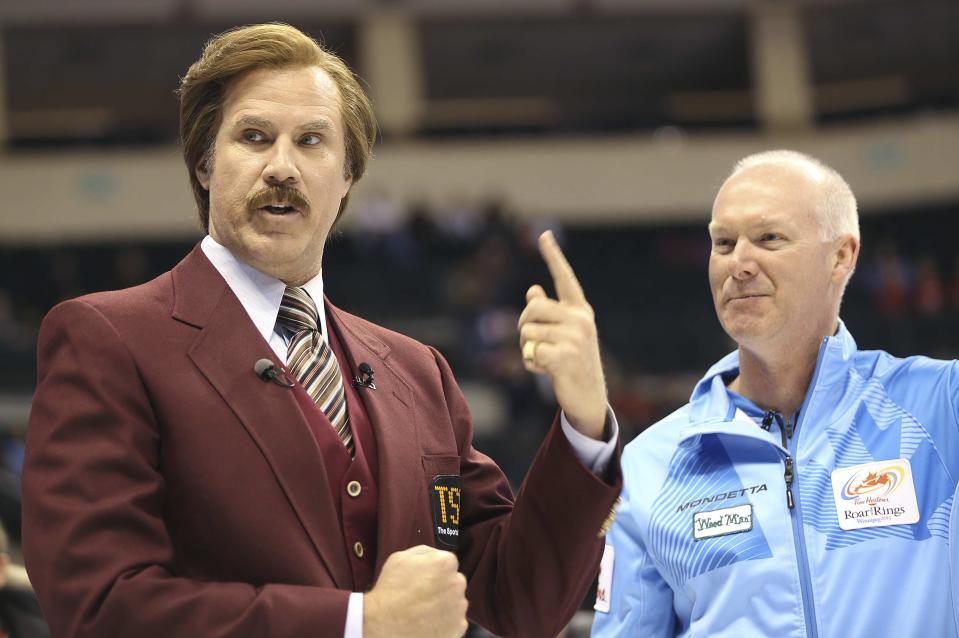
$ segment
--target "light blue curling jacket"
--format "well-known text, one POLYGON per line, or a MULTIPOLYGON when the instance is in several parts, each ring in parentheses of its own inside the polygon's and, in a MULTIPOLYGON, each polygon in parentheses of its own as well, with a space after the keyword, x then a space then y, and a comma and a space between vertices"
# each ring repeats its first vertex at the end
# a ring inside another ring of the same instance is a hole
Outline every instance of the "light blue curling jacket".
POLYGON ((881 351, 860 351, 842 323, 836 335, 822 341, 810 388, 796 419, 775 418, 727 389, 724 382, 738 373, 738 352, 717 362, 697 385, 688 404, 643 432, 626 447, 622 460, 625 483, 622 501, 607 540, 614 553, 608 612, 596 612, 592 635, 599 638, 685 636, 716 638, 784 637, 862 638, 956 637, 959 623, 959 417, 959 363, 919 357, 900 359, 881 351), (916 523, 844 531, 840 528, 831 476, 834 470, 867 463, 908 458, 913 476, 920 520, 916 523), (751 504, 752 524, 748 531, 694 540, 695 513, 751 504), (793 460, 792 508, 787 503, 786 468, 793 460))

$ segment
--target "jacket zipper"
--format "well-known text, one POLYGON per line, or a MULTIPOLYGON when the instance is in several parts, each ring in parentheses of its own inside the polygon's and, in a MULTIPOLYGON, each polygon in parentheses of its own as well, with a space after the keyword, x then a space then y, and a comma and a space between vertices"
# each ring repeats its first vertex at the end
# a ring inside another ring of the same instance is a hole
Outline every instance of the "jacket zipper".
POLYGON ((794 460, 792 456, 789 452, 788 441, 793 436, 793 428, 790 420, 775 412, 769 411, 763 416, 762 426, 764 430, 770 431, 772 422, 775 419, 778 425, 781 437, 782 448, 787 452, 785 459, 784 479, 786 490, 786 497, 787 505, 790 510, 794 510, 795 506, 795 502, 792 488, 795 476, 794 460))
POLYGON ((780 431, 782 446, 786 453, 784 475, 787 505, 789 509, 795 546, 807 636, 814 638, 818 638, 818 631, 815 619, 814 603, 805 538, 802 528, 801 502, 798 493, 794 494, 792 489, 796 474, 795 461, 793 455, 796 451, 795 446, 791 453, 788 444, 804 418, 817 381, 825 349, 826 340, 824 339, 820 347, 814 374, 794 427, 790 420, 777 413, 767 411, 762 422, 763 429, 769 431, 773 418, 777 421, 780 431))

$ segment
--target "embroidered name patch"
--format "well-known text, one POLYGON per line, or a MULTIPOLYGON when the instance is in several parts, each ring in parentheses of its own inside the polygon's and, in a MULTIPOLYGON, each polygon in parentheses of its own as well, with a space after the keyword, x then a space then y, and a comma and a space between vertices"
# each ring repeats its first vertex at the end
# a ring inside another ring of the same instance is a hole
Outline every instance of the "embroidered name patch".
POLYGON ((430 495, 433 511, 436 539, 441 548, 457 549, 459 537, 461 485, 461 478, 457 475, 439 475, 434 477, 430 487, 430 495))
POLYGON ((746 532, 751 530, 753 526, 752 515, 752 504, 748 504, 708 511, 696 512, 693 516, 693 536, 696 541, 731 534, 746 532))
POLYGON ((864 528, 917 523, 920 517, 910 463, 907 458, 869 463, 835 470, 831 475, 839 527, 845 531, 864 528))

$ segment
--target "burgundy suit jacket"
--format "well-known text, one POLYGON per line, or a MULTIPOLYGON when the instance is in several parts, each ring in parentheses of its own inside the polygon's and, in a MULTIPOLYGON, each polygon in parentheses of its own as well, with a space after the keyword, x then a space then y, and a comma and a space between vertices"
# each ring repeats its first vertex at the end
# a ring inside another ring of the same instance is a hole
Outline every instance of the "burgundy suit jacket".
MULTIPOLYGON (((96 294, 59 304, 44 320, 38 346, 39 378, 28 430, 23 479, 23 547, 26 566, 54 635, 60 638, 342 638, 351 579, 322 455, 290 390, 256 377, 252 364, 273 354, 224 280, 197 247, 175 269, 144 285, 127 290, 96 294)), ((327 305, 328 317, 352 363, 367 362, 374 368, 377 390, 362 393, 380 451, 376 574, 390 553, 419 544, 436 545, 428 483, 435 475, 458 474, 462 479, 460 567, 468 579, 469 617, 501 636, 555 636, 578 606, 596 573, 603 543, 596 535, 618 495, 621 483, 617 456, 606 484, 581 464, 554 422, 515 501, 501 470, 473 447, 470 412, 445 360, 431 348, 327 305)))

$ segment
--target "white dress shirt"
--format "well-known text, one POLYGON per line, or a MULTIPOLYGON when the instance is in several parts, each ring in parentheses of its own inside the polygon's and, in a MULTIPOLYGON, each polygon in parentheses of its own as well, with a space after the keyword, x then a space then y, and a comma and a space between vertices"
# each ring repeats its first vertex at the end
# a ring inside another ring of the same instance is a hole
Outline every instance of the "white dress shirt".
MULTIPOLYGON (((276 354, 280 361, 287 362, 288 337, 285 330, 277 328, 276 322, 286 284, 260 271, 236 258, 229 250, 208 235, 201 241, 201 250, 224 279, 247 313, 256 328, 276 354)), ((604 472, 614 452, 618 437, 618 424, 612 410, 608 409, 610 436, 608 441, 597 441, 578 432, 567 421, 565 414, 561 414, 561 426, 578 458, 597 475, 604 472)), ((362 638, 363 593, 353 592, 349 600, 344 638, 362 638)), ((323 339, 329 343, 323 296, 322 270, 317 275, 302 286, 316 302, 323 339)))

